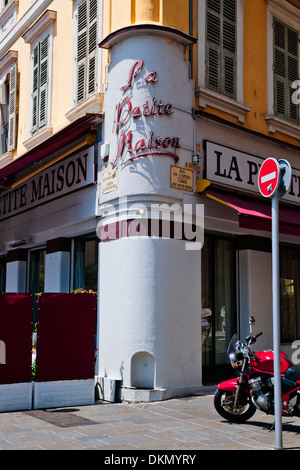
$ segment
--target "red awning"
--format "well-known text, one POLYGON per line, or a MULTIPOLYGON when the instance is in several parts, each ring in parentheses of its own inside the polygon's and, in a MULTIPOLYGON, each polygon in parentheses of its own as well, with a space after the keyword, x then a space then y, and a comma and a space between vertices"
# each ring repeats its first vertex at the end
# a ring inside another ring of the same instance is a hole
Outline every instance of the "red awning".
MULTIPOLYGON (((238 212, 239 218, 239 226, 242 228, 246 228, 256 230, 271 231, 271 201, 263 201, 245 196, 236 195, 229 193, 212 189, 208 189, 205 193, 206 196, 230 207, 238 212)), ((279 203, 279 231, 282 233, 296 236, 300 236, 300 208, 286 206, 279 203)))
POLYGON ((74 146, 80 141, 90 134, 93 126, 99 124, 102 120, 102 115, 98 114, 86 114, 86 115, 78 119, 50 137, 40 144, 11 163, 0 169, 0 187, 8 186, 15 181, 43 165, 74 146))

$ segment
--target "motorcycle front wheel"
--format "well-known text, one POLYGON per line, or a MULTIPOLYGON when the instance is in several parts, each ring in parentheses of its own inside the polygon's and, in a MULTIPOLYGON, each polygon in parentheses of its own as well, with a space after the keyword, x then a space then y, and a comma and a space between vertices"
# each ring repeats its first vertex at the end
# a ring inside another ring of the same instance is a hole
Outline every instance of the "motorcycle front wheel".
POLYGON ((221 416, 230 422, 237 423, 242 423, 246 421, 251 418, 254 414, 256 410, 255 406, 252 402, 249 396, 243 393, 239 392, 239 398, 236 407, 234 407, 235 393, 218 389, 217 389, 214 395, 214 405, 216 410, 219 414, 221 416))

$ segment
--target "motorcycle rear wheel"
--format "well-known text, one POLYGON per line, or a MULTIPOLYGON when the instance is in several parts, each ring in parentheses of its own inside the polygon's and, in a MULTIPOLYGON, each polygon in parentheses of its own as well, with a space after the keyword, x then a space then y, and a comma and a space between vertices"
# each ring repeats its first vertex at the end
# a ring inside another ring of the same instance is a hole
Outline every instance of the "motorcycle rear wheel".
POLYGON ((221 416, 230 422, 237 423, 242 423, 246 421, 252 417, 256 411, 256 407, 251 401, 250 397, 240 392, 239 397, 236 409, 234 407, 235 393, 228 391, 217 389, 214 395, 214 405, 216 410, 219 414, 221 416))

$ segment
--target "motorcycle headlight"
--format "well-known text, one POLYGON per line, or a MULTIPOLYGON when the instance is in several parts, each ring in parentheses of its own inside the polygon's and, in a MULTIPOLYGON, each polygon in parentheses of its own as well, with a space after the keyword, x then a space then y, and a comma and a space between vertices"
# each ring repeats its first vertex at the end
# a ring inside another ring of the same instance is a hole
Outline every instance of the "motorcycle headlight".
POLYGON ((237 350, 237 351, 231 353, 229 356, 231 364, 232 367, 235 368, 239 367, 242 364, 243 356, 242 352, 237 350))

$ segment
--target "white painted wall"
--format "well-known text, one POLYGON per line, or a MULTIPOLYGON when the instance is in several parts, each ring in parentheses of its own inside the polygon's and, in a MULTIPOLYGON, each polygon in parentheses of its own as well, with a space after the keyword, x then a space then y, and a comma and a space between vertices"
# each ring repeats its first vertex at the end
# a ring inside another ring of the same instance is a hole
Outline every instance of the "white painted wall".
POLYGON ((45 267, 45 292, 51 292, 55 293, 62 292, 70 292, 70 252, 56 252, 54 253, 46 254, 45 267))
POLYGON ((10 293, 17 292, 22 293, 26 292, 27 266, 26 261, 15 261, 7 263, 6 274, 6 292, 10 293))
POLYGON ((122 379, 123 387, 132 387, 131 379, 132 375, 131 360, 134 355, 140 352, 147 353, 153 357, 155 364, 154 388, 165 389, 187 388, 201 385, 201 322, 200 307, 201 303, 200 280, 200 251, 186 251, 184 242, 177 240, 146 238, 126 238, 100 244, 100 284, 99 307, 100 311, 99 334, 99 376, 115 379, 122 379))

